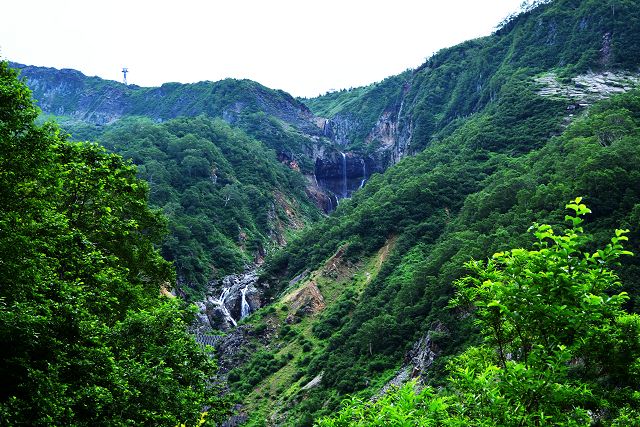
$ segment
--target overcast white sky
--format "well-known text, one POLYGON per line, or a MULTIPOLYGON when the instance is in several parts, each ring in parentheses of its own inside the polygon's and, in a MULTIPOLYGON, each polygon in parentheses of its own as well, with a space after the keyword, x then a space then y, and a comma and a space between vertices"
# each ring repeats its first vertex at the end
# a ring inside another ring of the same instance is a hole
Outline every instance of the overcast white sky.
POLYGON ((18 0, 3 2, 0 18, 0 57, 31 65, 78 69, 84 73, 122 81, 122 66, 129 68, 128 82, 144 86, 156 86, 166 82, 216 81, 227 77, 252 79, 272 88, 284 89, 296 96, 314 96, 330 90, 365 85, 418 66, 435 51, 469 39, 490 34, 498 23, 510 13, 518 10, 522 0, 226 0, 155 0, 18 0))

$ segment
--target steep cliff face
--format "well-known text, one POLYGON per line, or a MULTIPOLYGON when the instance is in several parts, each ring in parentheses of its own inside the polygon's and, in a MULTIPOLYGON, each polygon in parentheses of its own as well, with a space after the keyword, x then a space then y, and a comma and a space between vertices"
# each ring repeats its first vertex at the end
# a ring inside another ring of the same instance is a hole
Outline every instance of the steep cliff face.
POLYGON ((326 119, 323 129, 323 134, 332 139, 339 145, 345 147, 351 144, 352 140, 352 135, 360 133, 364 130, 366 130, 366 126, 358 115, 348 112, 344 113, 339 113, 330 119, 326 119))
POLYGON ((404 98, 410 87, 409 83, 405 83, 400 97, 389 99, 384 97, 378 102, 388 103, 376 118, 373 123, 360 115, 350 111, 337 113, 333 118, 327 119, 324 128, 324 133, 334 141, 342 150, 349 151, 362 158, 366 157, 371 172, 381 172, 398 161, 410 152, 411 130, 412 125, 410 117, 403 116, 404 98))
POLYGON ((405 156, 410 154, 410 149, 412 130, 412 121, 411 117, 404 115, 405 98, 411 86, 409 82, 403 85, 402 95, 399 102, 396 102, 385 110, 380 116, 374 126, 365 139, 365 144, 372 147, 376 147, 375 154, 379 164, 385 169, 389 166, 398 162, 405 156))
POLYGON ((384 171, 383 166, 370 157, 360 155, 353 152, 349 152, 343 153, 338 151, 316 158, 315 165, 315 176, 317 181, 320 186, 329 192, 329 195, 335 199, 350 198, 353 192, 364 186, 368 178, 374 173, 380 173, 384 171))

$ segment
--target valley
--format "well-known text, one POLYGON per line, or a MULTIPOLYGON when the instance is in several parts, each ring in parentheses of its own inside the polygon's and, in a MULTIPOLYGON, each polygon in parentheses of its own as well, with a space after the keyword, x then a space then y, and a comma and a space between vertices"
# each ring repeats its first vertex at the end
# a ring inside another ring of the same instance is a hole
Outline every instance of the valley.
MULTIPOLYGON (((73 390, 73 414, 52 396, 47 402, 58 424, 114 415, 116 408, 128 417, 112 424, 197 422, 203 408, 209 408, 210 425, 241 426, 480 425, 633 425, 640 417, 638 396, 640 352, 640 106, 640 7, 631 1, 557 0, 538 2, 506 20, 490 35, 436 52, 419 67, 372 84, 305 100, 245 79, 145 88, 86 76, 79 72, 7 63, 3 66, 6 106, 28 86, 9 120, 0 117, 5 143, 3 164, 22 169, 3 174, 2 278, 18 277, 17 286, 0 294, 6 308, 4 340, 12 344, 26 333, 35 347, 17 346, 12 355, 14 398, 3 395, 1 416, 18 423, 38 396, 73 390), (56 354, 60 381, 45 382, 48 359, 44 354, 56 354), (65 360, 79 360, 81 379, 70 377, 65 360), (93 348, 105 372, 92 378, 93 348), (159 383, 167 405, 150 402, 159 383), (77 383, 102 383, 83 396, 77 383), (149 413, 138 413, 128 399, 150 407, 149 413), (33 353, 40 356, 37 369, 24 364, 33 353), (66 342, 84 343, 68 354, 66 342), (41 111, 25 107, 29 95, 41 111), (5 130, 22 119, 21 131, 5 130), (46 306, 44 322, 34 313, 46 306), (8 70, 18 69, 22 84, 8 70), (135 339, 153 330, 147 341, 135 339)), ((46 414, 36 413, 32 422, 45 425, 46 414)))

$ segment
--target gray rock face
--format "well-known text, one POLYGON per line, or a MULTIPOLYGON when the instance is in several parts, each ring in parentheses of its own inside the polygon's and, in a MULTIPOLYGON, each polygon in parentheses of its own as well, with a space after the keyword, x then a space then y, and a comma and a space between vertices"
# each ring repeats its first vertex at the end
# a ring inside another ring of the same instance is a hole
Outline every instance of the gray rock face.
POLYGON ((215 343, 216 353, 218 360, 219 374, 224 376, 232 369, 247 362, 253 352, 260 348, 269 348, 270 342, 277 333, 275 327, 271 325, 267 325, 259 331, 253 329, 252 325, 241 325, 219 338, 215 343))
POLYGON ((426 377, 428 370, 440 353, 440 350, 434 342, 433 336, 448 333, 444 325, 437 323, 428 332, 415 343, 405 356, 403 365, 393 378, 371 399, 375 401, 384 395, 391 387, 400 386, 411 379, 416 378, 420 379, 421 384, 426 377))
POLYGON ((371 171, 382 172, 387 168, 397 162, 410 153, 410 145, 413 123, 406 116, 404 101, 411 87, 410 82, 405 82, 399 99, 389 99, 387 107, 382 112, 373 126, 364 124, 358 116, 349 112, 340 112, 326 122, 323 128, 324 135, 331 139, 340 146, 347 146, 355 142, 363 141, 366 146, 376 147, 372 154, 369 149, 368 166, 371 166, 371 171))
MULTIPOLYGON (((261 348, 269 348, 269 344, 276 332, 275 328, 271 325, 267 325, 266 327, 259 331, 254 330, 250 325, 241 325, 236 328, 231 330, 225 335, 220 337, 215 344, 218 367, 217 379, 224 381, 230 370, 246 363, 254 352, 261 348)), ((248 414, 241 405, 236 405, 233 410, 234 414, 221 425, 230 427, 243 425, 248 418, 248 414)))
POLYGON ((403 116, 404 110, 404 99, 398 106, 384 112, 379 118, 374 127, 365 139, 365 144, 378 146, 374 156, 374 160, 381 171, 400 161, 404 157, 411 154, 410 147, 413 125, 411 121, 403 116))
POLYGON ((323 376, 324 373, 322 372, 314 378, 301 388, 301 390, 308 390, 316 387, 320 385, 322 380, 323 376))
POLYGON ((433 342, 432 337, 433 332, 442 332, 442 325, 437 325, 434 331, 430 331, 415 343, 412 348, 407 354, 405 358, 405 364, 412 366, 412 372, 411 377, 415 377, 427 371, 437 357, 439 350, 433 342))
POLYGON ((226 276, 222 280, 211 282, 204 300, 196 303, 199 310, 196 317, 195 329, 200 331, 208 329, 227 330, 237 326, 237 322, 242 318, 243 295, 250 312, 255 311, 263 305, 260 292, 256 285, 258 278, 256 270, 250 270, 241 274, 226 276))
POLYGON ((315 167, 315 175, 318 185, 332 196, 339 199, 351 197, 354 192, 363 186, 368 178, 374 173, 383 171, 381 165, 373 159, 369 157, 356 154, 352 152, 343 153, 341 152, 326 153, 323 157, 316 158, 315 167))
POLYGON ((331 119, 327 121, 323 129, 323 134, 337 143, 342 146, 346 146, 351 143, 350 136, 359 133, 363 130, 363 123, 355 115, 348 113, 339 113, 331 119))
POLYGON ((245 350, 249 343, 249 339, 251 335, 251 330, 247 325, 243 325, 226 334, 216 345, 216 354, 218 358, 219 369, 219 373, 224 374, 235 367, 240 365, 247 361, 248 356, 245 350))
POLYGON ((568 109, 572 110, 578 107, 584 107, 592 104, 600 100, 608 98, 615 94, 626 92, 636 87, 640 84, 640 75, 627 72, 605 72, 601 73, 589 73, 577 76, 573 78, 568 82, 561 82, 554 73, 547 73, 535 79, 539 87, 537 93, 541 96, 558 98, 567 101, 569 106, 568 109))

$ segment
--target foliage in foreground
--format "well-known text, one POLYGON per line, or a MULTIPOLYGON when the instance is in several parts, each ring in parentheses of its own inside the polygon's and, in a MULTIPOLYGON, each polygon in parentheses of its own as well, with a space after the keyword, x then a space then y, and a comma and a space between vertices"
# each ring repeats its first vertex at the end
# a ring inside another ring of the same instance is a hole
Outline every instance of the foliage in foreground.
POLYGON ((162 259, 155 246, 165 227, 164 219, 147 205, 148 186, 136 177, 136 168, 95 144, 66 142, 54 124, 36 125, 37 109, 33 107, 30 92, 5 62, 0 63, 0 304, 0 425, 127 425, 174 424, 181 420, 195 422, 204 406, 212 406, 211 420, 222 407, 214 387, 209 387, 207 381, 215 370, 215 364, 198 347, 185 328, 190 316, 177 301, 161 296, 160 289, 174 280, 171 265, 162 259))
POLYGON ((578 199, 566 206, 576 215, 567 217, 572 227, 558 235, 549 225, 536 225, 532 228, 537 239, 535 250, 518 249, 497 253, 487 262, 473 261, 466 264, 473 274, 457 281, 458 294, 450 305, 463 312, 472 311, 484 338, 483 345, 468 348, 464 353, 450 361, 448 368, 451 377, 440 391, 427 387, 416 393, 414 382, 390 393, 374 403, 353 399, 336 415, 319 421, 321 427, 347 426, 474 425, 589 425, 595 421, 605 425, 629 425, 638 420, 640 399, 637 389, 640 382, 640 316, 628 313, 621 307, 628 298, 625 292, 614 292, 621 285, 613 269, 621 256, 632 254, 622 248, 626 230, 617 230, 608 245, 591 253, 583 250, 588 241, 581 226, 582 216, 591 211, 578 199))

